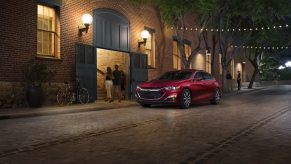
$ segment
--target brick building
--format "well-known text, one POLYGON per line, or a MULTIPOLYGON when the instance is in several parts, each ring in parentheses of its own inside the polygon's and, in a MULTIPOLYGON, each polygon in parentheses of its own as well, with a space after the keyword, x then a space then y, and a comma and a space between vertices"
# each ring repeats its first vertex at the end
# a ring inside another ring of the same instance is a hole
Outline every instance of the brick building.
MULTIPOLYGON (((147 79, 151 79, 166 71, 183 68, 176 43, 174 38, 172 29, 169 27, 164 27, 156 9, 150 6, 135 6, 131 4, 126 0, 63 0, 62 2, 57 0, 25 0, 15 1, 1 1, 1 9, 0 14, 1 24, 0 47, 1 52, 0 69, 0 83, 1 105, 6 104, 13 104, 20 105, 24 100, 23 85, 23 66, 33 59, 38 62, 47 64, 50 70, 56 71, 56 76, 51 86, 45 86, 47 97, 46 102, 51 103, 55 101, 55 96, 57 88, 65 81, 74 82, 76 76, 80 76, 89 89, 93 99, 102 98, 104 75, 107 65, 112 67, 117 63, 127 76, 127 91, 129 99, 134 87, 138 82, 147 79), (80 32, 79 29, 85 27, 82 23, 82 16, 85 12, 93 16, 93 22, 89 27, 87 32, 80 32), (141 40, 141 32, 145 29, 150 32, 149 38, 147 39, 146 44, 138 44, 141 40)), ((204 50, 195 56, 191 65, 192 68, 210 71, 210 62, 204 50)), ((186 44, 186 51, 189 53, 195 44, 195 35, 189 33, 186 44)), ((221 79, 221 69, 219 65, 219 57, 215 57, 214 64, 215 72, 211 72, 217 79, 221 79)), ((242 64, 233 62, 232 66, 233 70, 242 70, 242 64)), ((195 18, 189 15, 189 26, 194 26, 190 20, 195 18)))

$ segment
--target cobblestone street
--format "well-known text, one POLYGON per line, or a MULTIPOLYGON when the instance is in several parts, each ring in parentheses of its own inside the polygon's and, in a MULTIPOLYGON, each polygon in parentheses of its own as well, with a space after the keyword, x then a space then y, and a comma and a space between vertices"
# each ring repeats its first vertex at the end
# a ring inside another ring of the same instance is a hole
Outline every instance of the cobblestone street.
POLYGON ((157 163, 291 163, 291 86, 284 86, 273 86, 257 91, 223 97, 223 101, 218 105, 211 105, 207 102, 193 105, 190 109, 185 110, 169 106, 159 106, 148 108, 134 107, 66 114, 2 120, 0 124, 1 137, 0 144, 0 163, 6 164, 72 163, 157 163))

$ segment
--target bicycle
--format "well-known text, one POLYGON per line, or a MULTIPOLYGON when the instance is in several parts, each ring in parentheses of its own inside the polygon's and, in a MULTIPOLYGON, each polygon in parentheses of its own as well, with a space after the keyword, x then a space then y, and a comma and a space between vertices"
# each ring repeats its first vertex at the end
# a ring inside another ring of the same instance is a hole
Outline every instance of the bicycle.
POLYGON ((57 102, 61 105, 66 105, 71 104, 75 101, 77 103, 85 104, 89 102, 89 94, 88 90, 80 85, 80 81, 77 77, 76 82, 76 86, 75 90, 76 92, 73 91, 69 83, 68 82, 64 82, 64 86, 58 90, 56 97, 57 98, 57 102))

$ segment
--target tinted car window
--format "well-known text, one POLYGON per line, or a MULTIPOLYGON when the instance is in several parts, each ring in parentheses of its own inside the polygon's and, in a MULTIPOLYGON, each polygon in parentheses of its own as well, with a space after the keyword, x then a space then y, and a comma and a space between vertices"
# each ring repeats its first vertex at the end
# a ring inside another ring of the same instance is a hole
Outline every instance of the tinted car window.
POLYGON ((203 77, 202 72, 197 72, 194 77, 194 79, 203 79, 203 77))
POLYGON ((203 72, 203 76, 205 80, 210 80, 214 78, 209 74, 209 73, 203 72))
POLYGON ((192 72, 183 72, 178 71, 174 72, 167 72, 157 79, 162 80, 182 80, 190 78, 190 77, 192 74, 192 72))

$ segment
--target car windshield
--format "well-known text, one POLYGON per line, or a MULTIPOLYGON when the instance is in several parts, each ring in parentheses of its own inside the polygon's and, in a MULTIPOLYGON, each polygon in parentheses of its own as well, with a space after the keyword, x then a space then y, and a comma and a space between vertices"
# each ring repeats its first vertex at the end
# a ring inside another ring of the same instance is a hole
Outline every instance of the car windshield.
POLYGON ((190 78, 190 77, 192 74, 192 72, 186 72, 177 71, 173 72, 167 72, 163 74, 163 75, 158 78, 158 80, 184 80, 190 78))

